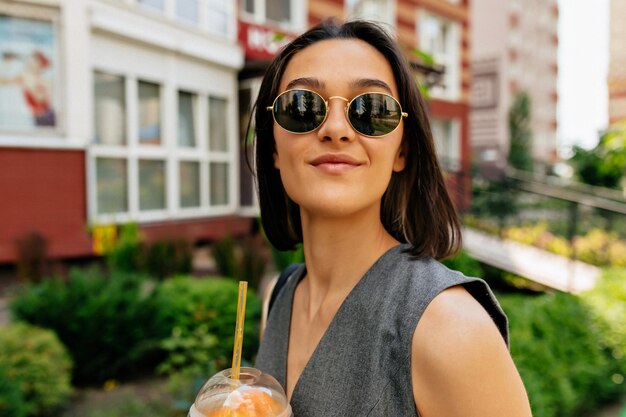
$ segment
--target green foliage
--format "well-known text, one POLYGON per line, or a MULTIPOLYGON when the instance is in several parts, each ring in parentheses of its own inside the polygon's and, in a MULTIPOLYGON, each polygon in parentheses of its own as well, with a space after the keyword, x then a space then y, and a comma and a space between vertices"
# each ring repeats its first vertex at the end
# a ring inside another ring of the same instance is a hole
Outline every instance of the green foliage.
POLYGON ((71 392, 70 377, 71 361, 64 347, 53 332, 21 323, 3 327, 0 333, 0 415, 17 417, 40 416, 54 416, 60 407, 64 405, 71 392))
POLYGON ((508 218, 514 215, 518 212, 518 200, 519 194, 512 179, 508 178, 504 178, 499 181, 490 181, 484 184, 474 184, 472 190, 472 202, 471 213, 475 216, 495 219, 498 222, 500 231, 505 227, 508 218))
MULTIPOLYGON (((178 351, 183 347, 182 359, 176 361, 185 364, 181 368, 196 366, 208 366, 203 355, 199 363, 194 364, 193 354, 188 349, 189 344, 200 344, 216 369, 221 369, 229 366, 232 355, 238 295, 238 284, 230 279, 193 279, 186 277, 176 277, 163 283, 158 289, 158 297, 161 310, 159 314, 169 329, 176 329, 170 339, 171 345, 170 351, 178 351), (191 342, 190 339, 201 335, 213 335, 217 340, 217 344, 213 345, 209 339, 191 342)), ((250 362, 259 345, 259 327, 261 312, 261 300, 252 291, 248 291, 247 297, 242 358, 250 362)))
POLYGON ((217 348, 218 342, 217 337, 209 332, 207 325, 202 324, 189 332, 184 333, 178 326, 174 328, 170 337, 162 341, 161 345, 167 354, 167 359, 157 367, 157 372, 169 375, 179 372, 189 373, 195 375, 212 375, 218 370, 215 366, 215 359, 220 355, 217 348))
POLYGON ((98 383, 111 378, 123 379, 151 369, 161 359, 159 342, 170 333, 172 327, 167 327, 158 318, 159 307, 149 284, 140 276, 127 273, 114 272, 107 278, 98 268, 85 270, 73 269, 67 282, 56 279, 49 279, 36 286, 27 287, 11 304, 11 312, 17 318, 42 327, 53 329, 70 351, 75 363, 73 378, 76 383, 98 383))
POLYGON ((562 417, 580 415, 585 411, 591 410, 601 402, 614 397, 620 387, 611 379, 617 370, 615 363, 601 343, 600 329, 589 308, 579 299, 574 296, 560 293, 553 293, 533 297, 516 295, 501 295, 499 299, 510 320, 511 352, 527 389, 535 417, 562 417))
POLYGON ((129 223, 120 226, 119 235, 117 240, 112 250, 107 255, 107 264, 111 270, 126 272, 138 272, 143 270, 145 265, 144 253, 139 227, 137 223, 129 223))
POLYGON ((280 251, 272 247, 272 255, 273 261, 275 266, 278 271, 282 271, 287 268, 291 264, 304 263, 304 252, 302 244, 298 244, 295 250, 291 251, 280 251))
POLYGON ((622 268, 612 268, 605 271, 594 289, 582 294, 583 299, 592 309, 596 317, 597 323, 601 330, 601 336, 600 341, 610 353, 615 362, 619 367, 619 372, 622 378, 626 375, 626 269, 622 268))
POLYGON ((248 237, 236 242, 231 235, 213 244, 212 253, 219 274, 225 277, 229 277, 238 280, 247 281, 252 289, 258 290, 259 285, 266 268, 269 258, 268 250, 263 241, 262 236, 248 237))
POLYGON ((514 98, 508 116, 510 143, 509 153, 507 158, 510 166, 522 170, 529 171, 533 171, 532 140, 532 133, 530 128, 531 114, 530 108, 531 106, 530 98, 526 92, 519 92, 514 98))
POLYGON ((147 272, 153 277, 163 279, 178 274, 187 274, 191 273, 192 267, 192 245, 188 242, 184 240, 165 240, 156 242, 147 248, 146 263, 147 272))
POLYGON ((626 121, 613 126, 610 130, 603 134, 595 148, 589 150, 579 147, 574 147, 574 154, 570 160, 571 163, 575 169, 576 175, 582 182, 592 185, 610 188, 619 189, 620 181, 624 178, 626 171, 626 121))
POLYGON ((464 275, 472 277, 483 277, 483 270, 480 263, 476 260, 468 255, 466 251, 462 251, 453 257, 445 259, 442 263, 449 268, 463 273, 464 275))

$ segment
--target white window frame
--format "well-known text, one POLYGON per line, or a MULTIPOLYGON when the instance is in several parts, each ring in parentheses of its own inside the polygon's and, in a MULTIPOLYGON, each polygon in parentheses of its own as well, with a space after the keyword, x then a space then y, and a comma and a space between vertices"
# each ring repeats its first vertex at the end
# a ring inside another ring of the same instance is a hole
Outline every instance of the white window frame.
POLYGON ((164 9, 160 10, 146 6, 141 5, 139 0, 126 0, 127 3, 134 6, 140 10, 144 10, 149 13, 163 16, 184 26, 197 28, 213 36, 225 37, 231 41, 236 41, 237 37, 237 0, 219 0, 226 6, 227 16, 227 33, 221 34, 211 30, 208 19, 208 13, 209 5, 213 0, 197 0, 198 8, 198 22, 196 23, 180 18, 177 13, 177 0, 164 0, 164 9))
POLYGON ((125 89, 126 109, 126 145, 107 145, 90 143, 87 148, 87 188, 89 221, 93 223, 123 223, 131 221, 144 222, 219 216, 234 214, 238 206, 238 186, 239 182, 236 139, 237 129, 232 127, 235 113, 236 98, 189 85, 177 84, 167 80, 148 77, 101 66, 96 66, 91 69, 91 78, 96 71, 123 77, 125 89), (127 164, 127 212, 99 214, 97 204, 97 183, 96 160, 103 157, 124 159, 127 164), (161 145, 139 144, 138 139, 138 81, 144 81, 159 84, 160 88, 161 132, 161 145), (149 159, 163 161, 165 165, 165 208, 157 210, 139 211, 139 161, 149 159), (197 101, 194 118, 196 128, 196 147, 182 147, 178 145, 178 91, 193 93, 197 101), (227 125, 227 151, 209 151, 209 97, 226 99, 227 125), (180 186, 179 165, 181 161, 199 162, 200 166, 200 207, 180 208, 180 186), (210 205, 209 198, 210 176, 209 167, 211 162, 224 162, 228 164, 228 203, 223 205, 210 205))
POLYGON ((362 19, 380 22, 384 24, 385 27, 395 31, 396 27, 396 1, 392 0, 345 0, 345 15, 347 20, 362 19), (366 14, 355 13, 355 6, 361 2, 379 2, 384 10, 380 15, 374 16, 366 14))
POLYGON ((438 86, 434 86, 429 93, 435 98, 445 99, 455 101, 460 99, 461 89, 461 54, 462 50, 461 41, 461 32, 459 23, 443 17, 423 9, 418 9, 416 13, 419 33, 417 45, 418 48, 432 55, 436 64, 445 66, 445 73, 443 79, 444 87, 438 86), (428 36, 428 22, 432 19, 437 20, 439 24, 448 25, 449 29, 449 35, 445 42, 446 53, 444 55, 432 50, 424 43, 428 36))
POLYGON ((307 26, 308 0, 290 0, 291 14, 290 19, 288 23, 277 22, 267 19, 266 14, 266 0, 253 0, 254 4, 254 13, 249 13, 243 9, 243 0, 240 0, 239 12, 243 20, 252 22, 263 25, 268 24, 279 27, 283 29, 295 32, 300 32, 305 30, 307 26))

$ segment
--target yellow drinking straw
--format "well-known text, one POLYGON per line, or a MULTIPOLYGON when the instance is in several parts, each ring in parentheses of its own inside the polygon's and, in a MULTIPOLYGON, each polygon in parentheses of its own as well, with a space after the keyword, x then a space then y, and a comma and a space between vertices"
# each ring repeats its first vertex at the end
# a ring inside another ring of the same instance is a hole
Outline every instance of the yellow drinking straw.
POLYGON ((236 324, 234 343, 234 348, 233 352, 231 378, 234 380, 238 380, 240 371, 241 363, 242 343, 243 339, 246 302, 247 286, 247 281, 239 281, 239 293, 237 309, 236 324))

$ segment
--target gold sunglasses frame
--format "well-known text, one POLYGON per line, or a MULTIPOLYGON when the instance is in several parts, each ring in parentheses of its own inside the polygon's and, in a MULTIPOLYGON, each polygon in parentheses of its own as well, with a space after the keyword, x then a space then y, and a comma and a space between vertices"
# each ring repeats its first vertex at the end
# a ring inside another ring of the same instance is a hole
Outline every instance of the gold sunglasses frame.
POLYGON ((376 138, 381 138, 390 134, 397 130, 401 123, 403 118, 408 117, 408 113, 404 112, 400 103, 396 98, 389 94, 385 93, 372 91, 361 93, 350 100, 341 96, 332 96, 325 100, 323 96, 315 91, 309 89, 297 88, 285 90, 275 98, 271 106, 266 107, 266 111, 272 111, 272 116, 276 124, 282 129, 293 134, 307 134, 313 132, 321 127, 327 119, 329 112, 329 102, 333 99, 339 99, 344 101, 347 103, 344 109, 345 116, 352 129, 360 135, 365 137, 376 138), (377 94, 389 97, 398 104, 401 116, 397 125, 393 130, 382 135, 369 135, 359 132, 352 123, 348 115, 348 110, 354 100, 366 94, 377 94), (314 94, 321 98, 325 106, 325 111, 324 118, 320 124, 315 128, 309 131, 303 132, 296 132, 288 130, 278 123, 276 119, 274 110, 277 100, 285 94, 293 91, 306 91, 314 94))

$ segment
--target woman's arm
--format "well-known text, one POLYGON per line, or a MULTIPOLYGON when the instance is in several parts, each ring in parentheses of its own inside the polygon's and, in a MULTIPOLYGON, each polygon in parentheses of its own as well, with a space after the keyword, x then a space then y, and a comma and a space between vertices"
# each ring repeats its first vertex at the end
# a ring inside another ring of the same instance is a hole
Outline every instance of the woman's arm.
POLYGON ((412 343, 412 356, 411 360, 413 392, 420 417, 530 417, 531 410, 525 389, 502 336, 486 311, 463 287, 457 286, 444 291, 436 297, 427 308, 417 326, 412 343))

